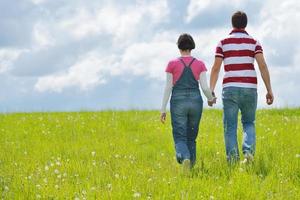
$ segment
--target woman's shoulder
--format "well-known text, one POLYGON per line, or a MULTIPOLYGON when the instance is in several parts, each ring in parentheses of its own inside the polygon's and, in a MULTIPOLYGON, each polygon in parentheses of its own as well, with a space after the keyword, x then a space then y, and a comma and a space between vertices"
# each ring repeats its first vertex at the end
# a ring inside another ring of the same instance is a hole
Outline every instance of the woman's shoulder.
POLYGON ((203 71, 207 71, 207 69, 205 65, 204 61, 203 61, 200 59, 195 58, 194 64, 193 65, 197 71, 201 73, 203 71))
POLYGON ((194 61, 195 64, 201 65, 205 65, 204 61, 198 58, 194 57, 192 58, 196 59, 194 61))
POLYGON ((174 58, 169 61, 169 63, 173 63, 172 64, 176 63, 180 61, 178 57, 176 58, 174 58))

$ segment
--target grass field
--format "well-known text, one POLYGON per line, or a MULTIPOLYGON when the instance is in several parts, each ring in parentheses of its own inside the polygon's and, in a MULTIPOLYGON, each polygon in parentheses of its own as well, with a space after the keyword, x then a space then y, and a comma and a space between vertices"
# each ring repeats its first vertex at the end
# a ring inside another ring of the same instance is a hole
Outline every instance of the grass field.
MULTIPOLYGON (((159 111, 90 112, 54 113, 0 114, 0 193, 2 199, 212 199, 300 199, 300 109, 285 109, 283 110, 258 110, 257 115, 257 150, 254 165, 242 165, 228 166, 225 159, 222 123, 222 112, 218 110, 205 110, 201 122, 199 135, 197 141, 197 163, 190 175, 182 175, 180 166, 175 161, 169 114, 167 124, 163 126, 159 121, 159 111)), ((241 129, 239 129, 239 141, 241 141, 241 129)))

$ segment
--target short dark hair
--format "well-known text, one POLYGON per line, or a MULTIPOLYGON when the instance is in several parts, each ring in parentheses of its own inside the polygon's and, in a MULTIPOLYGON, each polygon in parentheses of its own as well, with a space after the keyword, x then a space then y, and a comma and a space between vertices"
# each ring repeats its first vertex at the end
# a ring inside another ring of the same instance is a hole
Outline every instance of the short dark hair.
POLYGON ((191 35, 187 34, 188 33, 184 33, 180 35, 177 41, 177 45, 180 50, 190 50, 195 49, 195 43, 191 35))
POLYGON ((247 25, 247 16, 245 12, 241 11, 239 11, 235 12, 232 16, 232 24, 233 28, 242 29, 246 27, 247 25))

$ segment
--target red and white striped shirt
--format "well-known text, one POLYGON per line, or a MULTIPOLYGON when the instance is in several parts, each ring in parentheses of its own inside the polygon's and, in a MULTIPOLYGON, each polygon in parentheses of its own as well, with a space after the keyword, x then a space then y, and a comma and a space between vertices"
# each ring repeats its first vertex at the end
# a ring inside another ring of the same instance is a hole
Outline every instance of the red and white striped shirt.
POLYGON ((228 87, 238 87, 253 88, 257 88, 257 79, 256 72, 254 66, 254 58, 255 54, 263 52, 262 48, 259 42, 251 37, 245 30, 234 29, 227 38, 220 41, 217 47, 215 56, 223 58, 225 72, 223 82, 223 88, 228 87))

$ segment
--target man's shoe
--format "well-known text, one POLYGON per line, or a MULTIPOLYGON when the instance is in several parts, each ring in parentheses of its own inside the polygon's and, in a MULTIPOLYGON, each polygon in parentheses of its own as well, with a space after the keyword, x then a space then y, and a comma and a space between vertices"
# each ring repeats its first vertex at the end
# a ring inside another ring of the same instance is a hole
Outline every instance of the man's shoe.
POLYGON ((243 156, 245 157, 243 161, 240 162, 243 164, 250 164, 254 162, 254 158, 252 154, 248 153, 247 153, 243 156))

